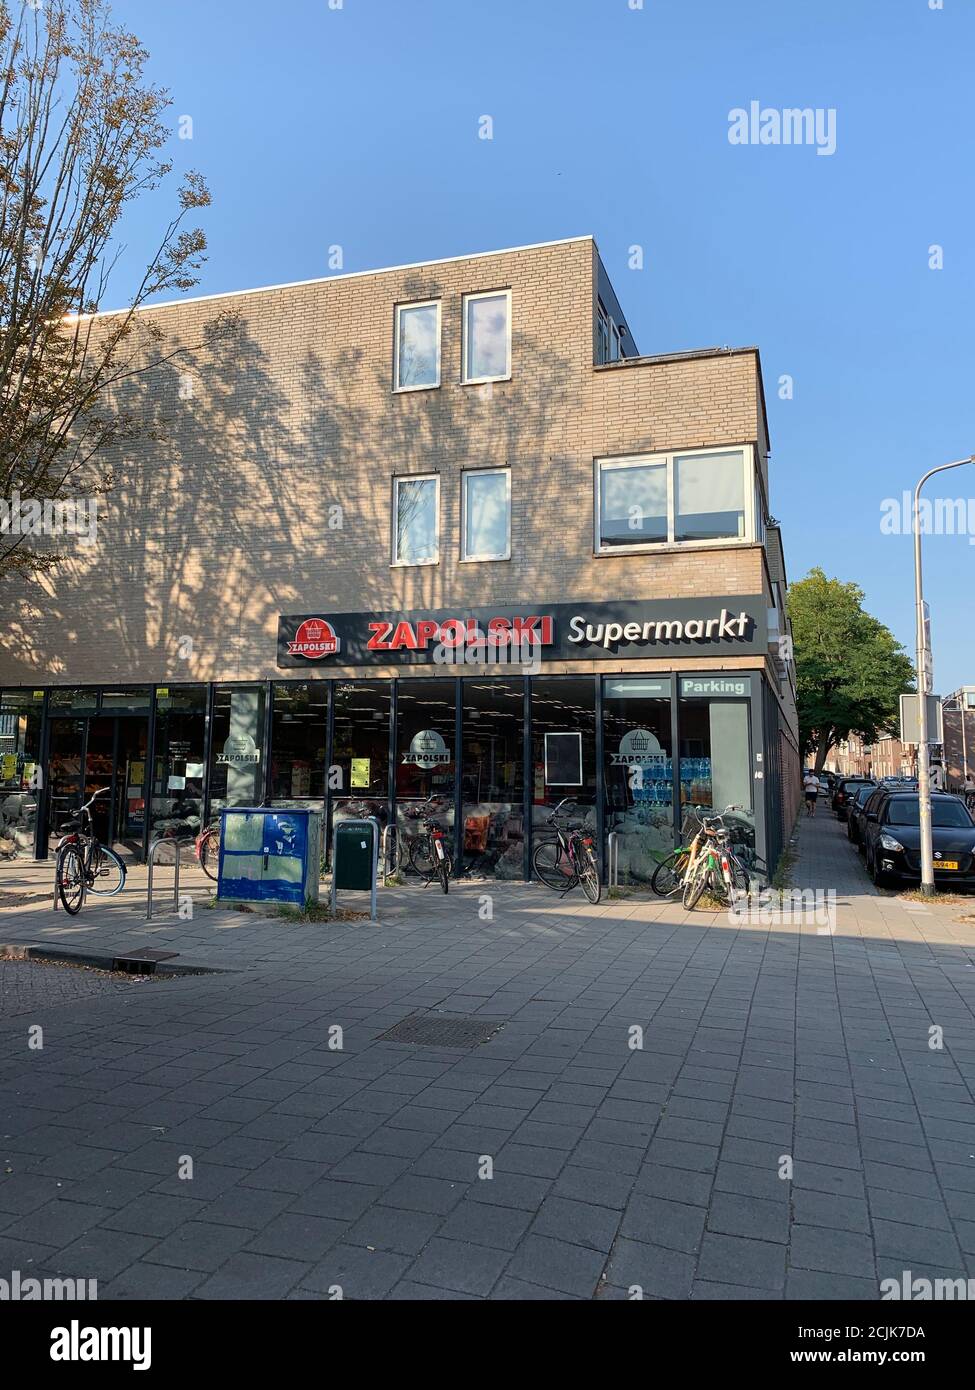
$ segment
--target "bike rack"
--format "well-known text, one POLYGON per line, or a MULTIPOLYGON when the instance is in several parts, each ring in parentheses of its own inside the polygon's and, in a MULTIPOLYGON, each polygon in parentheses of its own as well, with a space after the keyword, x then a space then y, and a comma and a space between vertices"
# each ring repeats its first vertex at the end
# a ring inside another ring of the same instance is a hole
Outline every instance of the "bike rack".
POLYGON ((184 846, 195 844, 195 837, 175 837, 159 836, 150 844, 147 862, 148 866, 147 901, 146 920, 151 920, 153 915, 153 876, 156 852, 162 846, 172 846, 175 851, 175 870, 173 886, 173 900, 172 911, 179 911, 179 879, 181 851, 184 846))
POLYGON ((611 890, 618 887, 619 832, 611 831, 607 838, 607 866, 608 888, 611 890))
POLYGON ((383 868, 383 886, 386 887, 391 873, 396 871, 397 865, 395 859, 391 860, 390 855, 390 845, 395 852, 397 836, 397 828, 389 823, 382 831, 381 849, 383 868))

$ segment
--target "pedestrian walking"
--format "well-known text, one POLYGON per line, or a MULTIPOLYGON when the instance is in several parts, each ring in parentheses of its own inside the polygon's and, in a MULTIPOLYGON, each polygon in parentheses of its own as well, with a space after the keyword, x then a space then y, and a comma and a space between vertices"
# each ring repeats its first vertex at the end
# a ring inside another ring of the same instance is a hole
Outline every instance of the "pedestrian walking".
POLYGON ((820 788, 819 778, 810 770, 806 774, 803 780, 803 787, 807 816, 814 816, 820 788))

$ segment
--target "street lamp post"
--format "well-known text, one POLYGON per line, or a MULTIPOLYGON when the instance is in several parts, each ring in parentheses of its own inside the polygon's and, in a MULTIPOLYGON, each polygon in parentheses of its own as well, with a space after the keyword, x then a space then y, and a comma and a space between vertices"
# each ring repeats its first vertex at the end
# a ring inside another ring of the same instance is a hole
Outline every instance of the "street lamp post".
POLYGON ((918 706, 919 741, 917 751, 921 864, 921 890, 924 895, 933 895, 935 890, 934 882, 929 747, 928 738, 927 695, 931 692, 933 675, 929 639, 928 616, 923 597, 921 535, 919 510, 921 490, 925 482, 936 473, 975 462, 974 456, 935 467, 921 477, 915 489, 913 512, 917 667, 919 697, 918 706))

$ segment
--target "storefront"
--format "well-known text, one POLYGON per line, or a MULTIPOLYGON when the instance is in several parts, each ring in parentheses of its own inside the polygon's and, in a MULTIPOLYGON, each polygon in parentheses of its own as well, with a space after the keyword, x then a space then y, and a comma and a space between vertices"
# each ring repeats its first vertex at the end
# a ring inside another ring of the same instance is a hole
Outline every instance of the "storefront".
POLYGON ((0 849, 6 857, 44 855, 59 826, 96 787, 106 787, 95 829, 135 859, 144 857, 150 838, 177 823, 199 826, 224 805, 321 806, 327 828, 342 816, 369 814, 395 829, 402 847, 414 831, 410 812, 433 795, 454 838, 455 862, 471 875, 511 880, 527 878, 533 839, 546 834, 553 807, 568 797, 603 844, 616 832, 620 880, 643 885, 677 840, 686 808, 742 807, 731 818, 741 847, 761 871, 778 839, 766 776, 774 724, 764 662, 768 641, 761 597, 548 606, 533 613, 513 607, 464 613, 291 615, 279 619, 279 678, 262 682, 4 691, 2 698, 0 849))

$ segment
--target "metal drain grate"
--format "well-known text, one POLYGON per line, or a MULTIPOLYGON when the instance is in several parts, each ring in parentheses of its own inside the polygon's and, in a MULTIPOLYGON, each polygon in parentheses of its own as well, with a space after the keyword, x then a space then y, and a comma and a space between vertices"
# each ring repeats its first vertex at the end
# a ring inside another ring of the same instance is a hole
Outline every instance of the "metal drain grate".
POLYGON ((475 1017, 422 1014, 414 1014, 407 1017, 380 1035, 376 1040, 392 1041, 420 1046, 455 1048, 473 1048, 487 1041, 503 1027, 503 1021, 475 1017))

